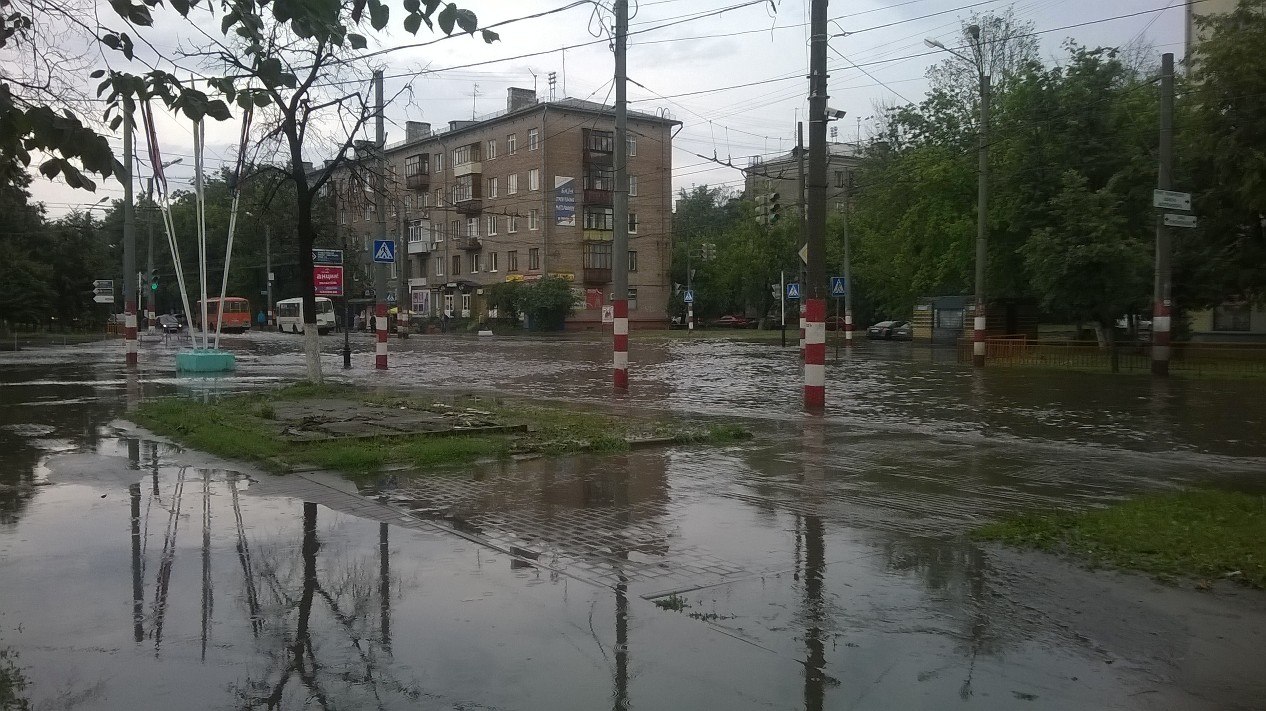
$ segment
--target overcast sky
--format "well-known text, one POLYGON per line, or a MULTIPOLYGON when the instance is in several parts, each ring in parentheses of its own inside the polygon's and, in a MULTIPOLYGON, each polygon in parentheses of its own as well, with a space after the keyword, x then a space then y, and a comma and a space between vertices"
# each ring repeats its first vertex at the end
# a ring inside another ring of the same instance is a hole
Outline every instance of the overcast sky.
MULTIPOLYGON (((662 109, 684 124, 674 143, 674 188, 703 184, 741 186, 740 172, 705 161, 695 154, 714 155, 744 166, 751 156, 783 153, 794 144, 795 120, 804 116, 807 91, 808 0, 765 0, 633 0, 628 66, 631 109, 652 113, 662 109)), ((1011 6, 1019 20, 1033 22, 1045 60, 1062 59, 1061 42, 1070 37, 1087 46, 1120 46, 1139 40, 1150 43, 1156 55, 1169 51, 1182 59, 1183 0, 835 0, 829 6, 832 35, 828 54, 830 105, 848 112, 838 123, 839 140, 855 140, 860 126, 863 137, 876 105, 920 101, 926 89, 925 71, 946 55, 927 49, 922 39, 933 36, 951 47, 961 44, 960 21, 974 12, 1002 11, 1011 6)), ((613 56, 606 40, 589 4, 498 28, 502 40, 487 46, 477 38, 455 37, 424 48, 400 49, 382 54, 389 96, 411 81, 412 90, 387 110, 388 143, 402 139, 405 119, 429 121, 436 126, 504 109, 508 86, 535 87, 542 98, 550 97, 549 73, 556 73, 555 95, 612 103, 613 56)), ((31 190, 54 217, 107 196, 122 196, 122 187, 113 180, 89 194, 37 176, 31 190)), ((192 176, 192 135, 187 121, 164 116, 158 130, 166 160, 183 156, 183 164, 170 169, 174 189, 188 186, 192 176)), ((459 4, 476 12, 483 26, 566 6, 568 0, 468 0, 459 4)), ((165 7, 155 11, 160 22, 145 35, 160 54, 203 39, 165 7)), ((214 170, 236 154, 237 120, 208 126, 207 168, 214 170)), ((398 30, 370 48, 386 49, 433 38, 424 26, 416 39, 398 30)))

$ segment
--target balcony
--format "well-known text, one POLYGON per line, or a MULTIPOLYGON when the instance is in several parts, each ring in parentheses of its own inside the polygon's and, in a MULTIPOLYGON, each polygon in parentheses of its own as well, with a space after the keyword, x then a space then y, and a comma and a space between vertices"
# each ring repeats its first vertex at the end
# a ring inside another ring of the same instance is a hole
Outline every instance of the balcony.
POLYGON ((409 255, 429 253, 432 248, 432 242, 428 237, 423 239, 415 240, 411 239, 408 243, 408 247, 407 252, 409 255))
POLYGON ((481 174, 481 164, 478 160, 470 162, 459 164, 453 166, 453 174, 455 178, 471 175, 477 175, 481 174))
POLYGON ((582 241, 587 242, 613 242, 614 235, 612 230, 606 230, 587 228, 582 231, 582 241))
POLYGON ((471 251, 481 250, 483 246, 480 237, 470 236, 458 238, 460 249, 471 251))
POLYGON ((478 214, 482 212, 482 198, 469 198, 455 201, 454 206, 455 211, 461 214, 468 215, 478 214))
POLYGON ((421 173, 421 172, 405 176, 405 180, 406 188, 412 190, 425 191, 430 189, 430 177, 429 173, 421 173))
POLYGON ((583 279, 585 284, 591 284, 596 285, 610 283, 612 276, 612 270, 609 268, 589 268, 587 267, 583 269, 583 279))
POLYGON ((607 190, 585 188, 583 192, 583 197, 585 205, 609 206, 613 205, 613 191, 607 190))

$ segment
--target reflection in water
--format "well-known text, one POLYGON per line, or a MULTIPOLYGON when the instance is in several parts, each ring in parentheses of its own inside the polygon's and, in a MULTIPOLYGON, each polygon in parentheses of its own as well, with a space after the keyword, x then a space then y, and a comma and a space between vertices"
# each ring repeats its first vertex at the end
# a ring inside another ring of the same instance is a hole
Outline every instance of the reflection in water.
POLYGON ((210 471, 202 470, 202 509, 203 517, 201 558, 202 559, 201 612, 201 659, 205 662, 209 627, 214 603, 212 587, 210 558, 211 542, 211 524, 210 471))
POLYGON ((144 593, 142 559, 141 512, 140 508, 141 496, 141 488, 139 483, 129 484, 131 524, 132 583, 134 640, 139 645, 144 639, 143 619, 144 615, 144 593))
MULTIPOLYGON (((804 627, 805 656, 804 661, 804 704, 806 711, 820 711, 824 708, 826 665, 824 636, 827 614, 824 596, 824 579, 826 571, 825 534, 822 517, 818 513, 820 483, 823 477, 826 452, 822 418, 808 414, 804 421, 802 436, 802 481, 805 485, 805 509, 808 513, 803 516, 803 525, 796 525, 803 533, 804 572, 802 584, 803 594, 799 616, 804 627)), ((797 540, 796 551, 799 558, 801 547, 797 540)))
POLYGON ((186 473, 186 467, 180 467, 176 483, 172 490, 172 499, 168 507, 169 517, 164 535, 163 548, 159 562, 158 580, 155 589, 155 598, 153 603, 154 619, 153 633, 155 652, 155 657, 160 656, 164 622, 167 610, 168 596, 176 552, 177 535, 179 530, 180 516, 186 473))

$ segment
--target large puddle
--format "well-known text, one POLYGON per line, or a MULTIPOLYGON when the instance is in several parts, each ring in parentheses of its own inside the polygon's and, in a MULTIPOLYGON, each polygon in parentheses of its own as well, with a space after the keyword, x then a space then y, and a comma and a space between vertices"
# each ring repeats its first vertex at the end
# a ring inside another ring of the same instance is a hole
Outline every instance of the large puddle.
MULTIPOLYGON (((325 474, 270 477, 136 436, 116 419, 142 398, 179 391, 208 398, 293 377, 301 364, 296 339, 264 333, 240 342, 239 373, 218 381, 178 379, 160 365, 131 378, 116 363, 117 343, 3 355, 0 365, 0 648, 17 654, 6 673, 20 674, 35 708, 307 708, 574 709, 1252 708, 1266 688, 1251 668, 1266 619, 1261 597, 1237 598, 1198 614, 1177 591, 1023 559, 976 546, 964 533, 1011 510, 1091 506, 1143 491, 1201 483, 1260 484, 1265 391, 1260 384, 967 371, 898 345, 833 365, 830 415, 806 420, 797 413, 796 355, 761 344, 671 341, 635 348, 634 390, 622 405, 663 408, 697 417, 742 416, 758 434, 742 446, 635 451, 624 455, 495 463, 425 478, 399 473, 355 486, 325 474), (1094 615, 1074 604, 1092 590, 1094 615)), ((364 361, 342 374, 331 338, 330 373, 378 386, 472 389, 580 400, 607 399, 606 343, 583 339, 502 341, 413 338, 385 376, 364 361)))

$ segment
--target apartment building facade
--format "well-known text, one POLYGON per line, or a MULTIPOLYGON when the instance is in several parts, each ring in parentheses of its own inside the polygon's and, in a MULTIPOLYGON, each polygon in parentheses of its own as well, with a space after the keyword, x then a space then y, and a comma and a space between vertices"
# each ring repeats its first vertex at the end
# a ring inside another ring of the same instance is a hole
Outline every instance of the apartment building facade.
MULTIPOLYGON (((745 171, 745 197, 750 200, 761 194, 778 192, 784 212, 789 215, 798 210, 799 172, 798 152, 794 149, 788 153, 768 159, 757 157, 751 158, 745 171)), ((828 180, 826 204, 829 211, 841 212, 845 210, 850 182, 860 162, 860 147, 856 144, 830 141, 827 145, 827 176, 828 180)), ((806 170, 808 158, 806 148, 805 155, 806 170)))
MULTIPOLYGON (((576 310, 566 325, 571 329, 600 328, 602 307, 611 302, 614 220, 614 113, 610 107, 573 99, 539 102, 532 90, 511 88, 505 111, 473 121, 452 121, 440 131, 423 122, 407 122, 405 141, 387 146, 388 236, 402 236, 400 269, 394 275, 398 298, 406 298, 414 317, 490 318, 488 288, 499 282, 531 282, 548 275, 571 282, 576 310)), ((671 231, 671 136, 677 121, 631 111, 628 116, 630 321, 635 327, 662 327, 670 293, 671 231)), ((362 246, 371 240, 377 223, 372 207, 351 207, 351 219, 340 213, 339 225, 356 233, 362 246)))

